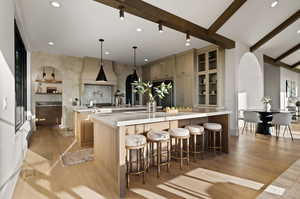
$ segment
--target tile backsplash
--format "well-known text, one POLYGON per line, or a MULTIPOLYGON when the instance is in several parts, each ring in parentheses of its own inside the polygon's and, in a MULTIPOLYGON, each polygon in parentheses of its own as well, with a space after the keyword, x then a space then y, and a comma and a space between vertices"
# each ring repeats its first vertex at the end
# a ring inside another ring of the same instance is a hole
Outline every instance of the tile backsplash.
POLYGON ((89 104, 89 101, 93 99, 94 103, 112 103, 112 94, 113 90, 112 86, 97 85, 93 85, 85 84, 84 87, 84 93, 81 100, 82 100, 82 104, 89 104))

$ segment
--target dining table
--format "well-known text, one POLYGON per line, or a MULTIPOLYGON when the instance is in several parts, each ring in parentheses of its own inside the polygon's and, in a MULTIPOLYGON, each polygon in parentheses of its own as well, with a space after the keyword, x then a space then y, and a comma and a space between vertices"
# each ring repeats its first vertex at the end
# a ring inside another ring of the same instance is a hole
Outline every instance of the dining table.
POLYGON ((261 122, 257 124, 256 133, 261 134, 267 135, 271 135, 271 127, 273 126, 272 123, 272 119, 274 114, 279 113, 291 113, 291 111, 279 109, 273 109, 269 110, 261 109, 250 109, 246 111, 250 111, 257 112, 259 115, 261 122))

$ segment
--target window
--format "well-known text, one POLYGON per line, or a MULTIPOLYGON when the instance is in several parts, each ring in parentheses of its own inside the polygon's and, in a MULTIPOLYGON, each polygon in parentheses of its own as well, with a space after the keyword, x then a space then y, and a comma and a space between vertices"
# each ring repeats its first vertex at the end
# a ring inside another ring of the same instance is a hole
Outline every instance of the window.
POLYGON ((23 42, 17 26, 15 21, 15 79, 16 109, 15 108, 16 117, 15 115, 16 121, 16 130, 18 130, 26 120, 27 100, 27 54, 26 49, 23 42))

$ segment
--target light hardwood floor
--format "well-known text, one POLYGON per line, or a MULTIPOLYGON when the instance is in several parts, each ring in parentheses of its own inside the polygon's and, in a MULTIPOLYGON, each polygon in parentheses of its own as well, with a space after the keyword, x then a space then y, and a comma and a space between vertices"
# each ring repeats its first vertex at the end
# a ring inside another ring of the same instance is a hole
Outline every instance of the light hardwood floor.
MULTIPOLYGON (((160 180, 156 178, 156 172, 152 169, 147 175, 146 184, 142 184, 141 178, 137 177, 132 178, 126 198, 153 198, 157 199, 174 198, 241 199, 247 199, 254 198, 265 189, 265 187, 300 158, 300 140, 296 139, 293 143, 290 138, 284 138, 266 137, 261 135, 253 136, 253 134, 248 133, 237 137, 231 137, 230 147, 231 149, 230 154, 224 154, 216 156, 209 155, 203 160, 199 160, 196 162, 191 161, 189 168, 185 167, 180 171, 178 162, 172 162, 170 174, 163 168, 160 180)), ((13 199, 56 199, 60 198, 67 199, 78 199, 80 198, 91 199, 107 198, 112 199, 118 198, 110 191, 110 186, 103 181, 100 174, 96 169, 93 161, 69 167, 63 167, 60 160, 60 155, 66 151, 76 151, 80 147, 74 142, 74 138, 62 136, 59 130, 45 127, 40 129, 33 135, 32 144, 27 154, 22 173, 18 181, 13 199)))

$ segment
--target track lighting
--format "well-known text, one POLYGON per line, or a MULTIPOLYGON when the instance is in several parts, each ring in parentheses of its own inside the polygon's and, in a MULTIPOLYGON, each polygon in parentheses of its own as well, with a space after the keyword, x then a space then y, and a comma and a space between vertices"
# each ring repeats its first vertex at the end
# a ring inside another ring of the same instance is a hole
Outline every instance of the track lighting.
POLYGON ((162 23, 160 22, 159 21, 158 28, 158 29, 160 33, 164 32, 163 29, 162 23))
POLYGON ((124 7, 122 6, 120 7, 119 8, 119 16, 121 20, 124 20, 124 7))
POLYGON ((186 42, 190 42, 191 41, 190 34, 188 33, 186 33, 186 42))

